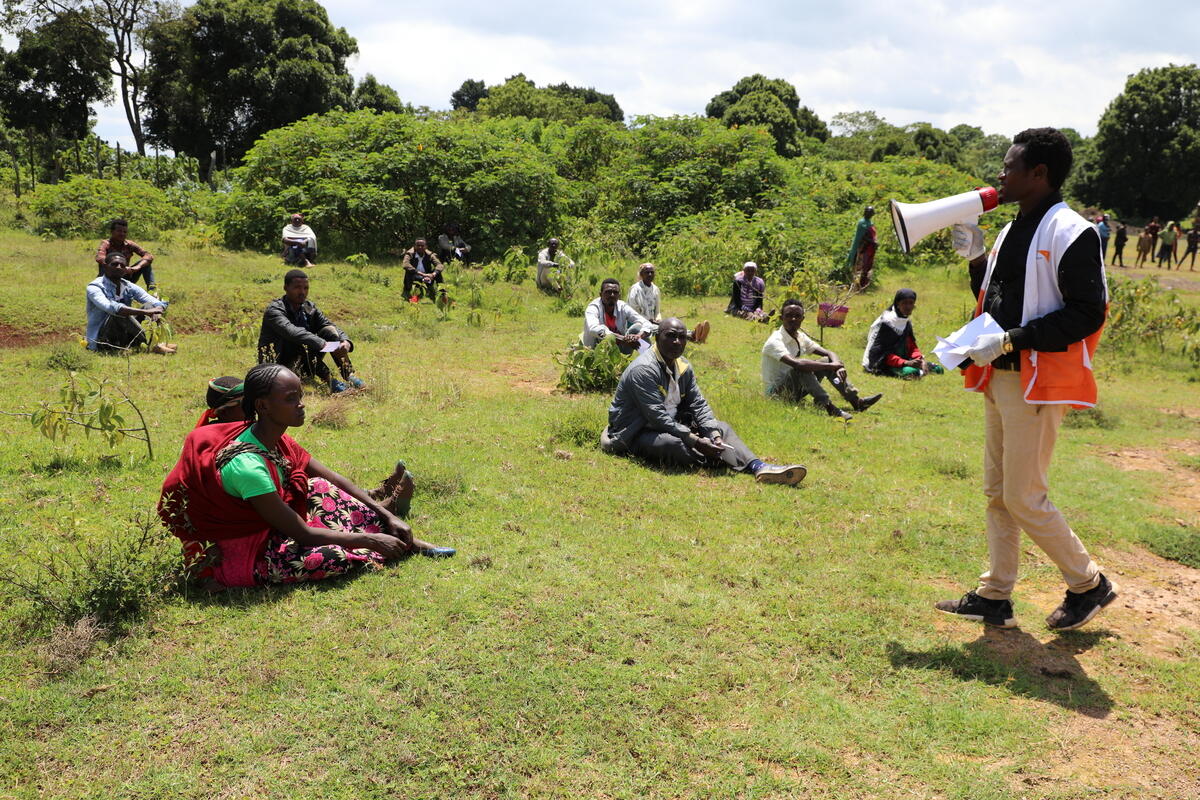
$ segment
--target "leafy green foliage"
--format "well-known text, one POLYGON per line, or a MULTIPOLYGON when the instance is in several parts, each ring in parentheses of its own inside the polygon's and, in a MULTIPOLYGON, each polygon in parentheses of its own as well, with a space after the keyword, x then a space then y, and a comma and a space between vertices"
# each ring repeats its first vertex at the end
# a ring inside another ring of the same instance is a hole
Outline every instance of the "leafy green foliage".
POLYGON ((795 155, 800 153, 800 138, 807 137, 823 142, 829 137, 829 129, 810 108, 801 106, 795 87, 784 79, 769 79, 758 73, 741 79, 732 88, 714 96, 707 106, 705 112, 707 117, 719 119, 728 126, 760 125, 768 129, 774 137, 777 152, 782 155, 795 155))
POLYGON ((368 73, 355 88, 353 95, 352 104, 355 109, 362 110, 370 109, 379 112, 387 112, 402 113, 408 110, 396 91, 391 87, 378 81, 373 74, 368 73))
POLYGON ((1089 182, 1076 188, 1078 194, 1124 215, 1159 216, 1164 219, 1177 219, 1192 211, 1197 201, 1195 177, 1200 171, 1200 66, 1172 66, 1144 69, 1128 78, 1123 92, 1112 101, 1101 117, 1093 143, 1094 151, 1082 166, 1088 172, 1089 182))
POLYGON ((510 243, 542 240, 558 219, 559 180, 544 155, 530 142, 506 135, 506 125, 476 119, 456 122, 418 120, 409 115, 335 111, 272 131, 258 141, 238 171, 222 224, 228 243, 237 247, 276 249, 285 214, 302 210, 321 238, 322 251, 338 254, 362 251, 374 257, 400 249, 397 244, 444 229, 446 223, 467 220, 475 254, 483 259, 503 251, 510 243))
POLYGON ((481 80, 467 79, 452 93, 450 100, 452 109, 458 110, 475 111, 480 101, 488 96, 489 91, 485 83, 481 80))
POLYGON ((61 236, 76 236, 95 237, 104 231, 109 220, 115 217, 125 217, 138 238, 154 238, 162 231, 180 227, 185 221, 184 213, 168 193, 141 179, 119 180, 76 176, 62 183, 40 185, 29 198, 29 206, 35 216, 33 224, 36 231, 61 236))
POLYGON ((138 408, 124 391, 110 383, 108 377, 95 381, 82 377, 72 370, 59 391, 59 400, 56 404, 43 401, 35 411, 19 416, 27 416, 32 427, 52 442, 65 442, 73 426, 82 428, 87 437, 95 430, 112 449, 124 437, 146 442, 149 457, 153 457, 149 431, 138 408), (126 407, 131 408, 138 417, 141 427, 128 427, 122 410, 126 407), (113 388, 121 395, 121 399, 113 399, 113 388))
POLYGON ((207 168, 212 150, 224 161, 236 163, 262 134, 305 116, 352 104, 353 81, 346 68, 346 59, 358 51, 356 42, 343 28, 334 28, 320 3, 294 0, 201 0, 178 13, 163 16, 145 29, 144 40, 151 67, 146 78, 146 127, 152 141, 198 158, 207 168))
POLYGON ((613 337, 604 337, 594 349, 589 349, 578 343, 572 344, 565 353, 556 355, 556 361, 564 368, 557 384, 559 388, 572 393, 612 392, 625 368, 633 360, 633 356, 622 354, 613 337))
POLYGON ((1104 335, 1106 344, 1127 353, 1147 344, 1155 345, 1159 354, 1173 348, 1190 359, 1194 364, 1200 365, 1200 310, 1183 302, 1177 293, 1160 287, 1154 277, 1138 281, 1113 276, 1109 283, 1110 297, 1109 315, 1104 335))
POLYGON ((601 93, 591 88, 572 87, 565 83, 540 89, 521 73, 509 78, 504 84, 488 87, 485 95, 478 98, 475 112, 484 117, 521 117, 574 122, 589 117, 594 117, 620 122, 624 119, 623 113, 612 95, 601 93))

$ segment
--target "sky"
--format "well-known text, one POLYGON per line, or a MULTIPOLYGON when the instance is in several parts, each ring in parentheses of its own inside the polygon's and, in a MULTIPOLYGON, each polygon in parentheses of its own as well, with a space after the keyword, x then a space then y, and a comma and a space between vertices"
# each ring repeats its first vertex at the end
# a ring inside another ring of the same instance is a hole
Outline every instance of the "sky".
MULTIPOLYGON (((1045 1, 858 0, 854 3, 768 0, 631 0, 538 2, 534 0, 442 0, 435 2, 332 0, 324 4, 332 21, 357 39, 360 52, 348 65, 356 80, 371 72, 411 104, 448 109, 450 95, 468 77, 493 85, 520 71, 539 85, 564 82, 613 94, 627 115, 702 114, 710 98, 753 72, 790 81, 803 102, 827 122, 840 111, 872 110, 897 126, 922 121, 947 129, 963 122, 1005 136, 1036 126, 1073 127, 1086 137, 1094 134, 1101 114, 1131 74, 1147 67, 1196 63, 1200 55, 1200 1, 1166 0, 1145 11, 1116 0, 1075 3, 1045 1)), ((112 105, 99 111, 97 129, 101 136, 131 144, 123 112, 112 105)))

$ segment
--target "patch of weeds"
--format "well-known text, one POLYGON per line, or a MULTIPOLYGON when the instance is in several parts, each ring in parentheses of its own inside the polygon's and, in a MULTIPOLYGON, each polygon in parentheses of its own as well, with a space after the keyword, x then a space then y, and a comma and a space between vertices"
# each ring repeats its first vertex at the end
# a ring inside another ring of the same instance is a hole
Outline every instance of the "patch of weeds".
POLYGON ((612 336, 600 341, 594 349, 589 349, 575 342, 564 354, 554 356, 563 369, 558 384, 559 388, 575 393, 592 392, 608 392, 613 390, 626 366, 632 361, 633 355, 623 355, 612 336))
POLYGON ((85 348, 66 344, 59 344, 52 348, 46 359, 46 367, 52 370, 81 371, 89 369, 95 360, 93 354, 85 348))
POLYGON ((1190 526, 1159 524, 1149 527, 1142 535, 1142 540, 1148 549, 1160 556, 1194 568, 1200 568, 1200 529, 1190 526))
POLYGON ((181 564, 177 542, 160 524, 156 516, 139 514, 121 531, 105 538, 103 542, 82 544, 74 540, 64 549, 10 559, 11 566, 0 571, 0 588, 9 598, 28 603, 32 628, 50 631, 62 626, 73 628, 85 618, 101 628, 115 629, 139 616, 157 600, 179 584, 181 564))
POLYGON ((1071 409, 1066 415, 1062 423, 1064 427, 1078 429, 1092 428, 1106 430, 1116 429, 1120 423, 1118 417, 1105 411, 1101 406, 1091 408, 1081 409, 1071 409))
POLYGON ((554 417, 551 426, 551 437, 554 442, 581 447, 598 447, 600 433, 607 423, 606 413, 602 409, 579 406, 560 416, 554 417))
POLYGON ((971 467, 966 462, 953 457, 935 454, 926 459, 931 469, 937 474, 952 478, 965 480, 972 476, 971 467))
POLYGON ((346 428, 349 423, 348 417, 349 403, 340 397, 332 398, 318 411, 312 416, 311 423, 315 427, 333 430, 341 430, 346 428))
POLYGON ((1175 460, 1186 469, 1194 471, 1200 471, 1200 455, 1195 455, 1184 453, 1179 453, 1174 455, 1175 460))
POLYGON ((44 663, 48 673, 58 675, 70 672, 82 663, 90 654, 96 642, 105 635, 106 629, 91 616, 84 616, 72 625, 62 624, 56 625, 45 640, 37 649, 37 653, 44 663))
POLYGON ((468 564, 469 567, 482 571, 491 568, 493 565, 493 559, 486 554, 477 556, 471 559, 468 564))
POLYGON ((426 495, 432 498, 440 499, 453 497, 463 492, 466 485, 465 479, 461 473, 456 470, 433 468, 422 469, 417 478, 417 494, 426 495))

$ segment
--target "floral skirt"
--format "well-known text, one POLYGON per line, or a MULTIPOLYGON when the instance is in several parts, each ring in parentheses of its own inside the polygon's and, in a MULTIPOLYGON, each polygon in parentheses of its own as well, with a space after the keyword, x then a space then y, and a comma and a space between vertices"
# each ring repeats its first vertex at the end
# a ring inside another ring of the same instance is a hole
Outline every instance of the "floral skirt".
MULTIPOLYGON (((258 583, 268 584, 313 581, 344 574, 357 569, 378 569, 386 560, 380 553, 367 549, 348 549, 338 545, 305 546, 273 530, 268 537, 264 553, 255 565, 255 576, 258 583)), ((312 477, 309 481, 307 523, 313 527, 372 533, 382 532, 383 526, 378 516, 373 510, 324 479, 312 477)))

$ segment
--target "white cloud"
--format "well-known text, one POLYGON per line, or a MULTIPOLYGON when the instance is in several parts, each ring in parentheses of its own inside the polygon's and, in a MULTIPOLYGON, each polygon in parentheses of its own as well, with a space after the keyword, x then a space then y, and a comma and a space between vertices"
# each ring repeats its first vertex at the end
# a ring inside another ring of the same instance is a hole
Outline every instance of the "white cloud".
MULTIPOLYGON (((792 81, 803 101, 827 121, 837 112, 872 109, 897 125, 925 120, 946 128, 963 122, 1005 135, 1035 125, 1071 126, 1090 136, 1105 106, 1122 90, 1126 76, 1142 68, 1195 62, 1187 37, 1200 28, 1200 4, 1187 0, 1161 2, 1149 17, 1138 17, 1120 0, 1097 0, 1085 6, 1011 0, 911 0, 866 0, 842 6, 814 0, 757 0, 610 0, 606 3, 528 0, 443 0, 433 11, 427 2, 343 0, 326 4, 332 20, 357 38, 361 52, 350 65, 357 79, 369 72, 395 89, 406 102, 446 109, 450 94, 468 77, 495 84, 520 71, 540 85, 564 81, 613 93, 627 114, 701 114, 710 97, 755 71, 792 81)), ((121 112, 103 114, 101 134, 127 136, 121 112)))

